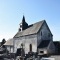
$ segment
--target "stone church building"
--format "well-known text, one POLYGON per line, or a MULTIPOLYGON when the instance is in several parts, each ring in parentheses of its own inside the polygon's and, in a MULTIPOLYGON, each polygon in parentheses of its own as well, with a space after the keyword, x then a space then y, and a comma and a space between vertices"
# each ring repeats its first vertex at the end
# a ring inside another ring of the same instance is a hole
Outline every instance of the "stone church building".
POLYGON ((25 20, 25 18, 23 15, 22 22, 21 21, 20 26, 19 30, 12 39, 6 40, 8 41, 4 44, 9 52, 10 53, 16 53, 18 49, 22 48, 22 45, 25 53, 25 54, 29 54, 27 53, 31 51, 36 53, 37 51, 39 55, 46 54, 51 54, 55 52, 55 47, 53 43, 53 36, 45 20, 40 21, 33 24, 29 25, 28 24, 25 20))

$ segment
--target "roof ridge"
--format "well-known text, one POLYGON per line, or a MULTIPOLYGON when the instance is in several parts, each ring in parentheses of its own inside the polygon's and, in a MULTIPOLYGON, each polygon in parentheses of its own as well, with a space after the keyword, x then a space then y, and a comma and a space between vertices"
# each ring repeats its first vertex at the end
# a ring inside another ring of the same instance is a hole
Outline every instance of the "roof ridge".
POLYGON ((46 20, 43 20, 39 21, 35 23, 32 24, 35 24, 40 22, 44 22, 46 20))

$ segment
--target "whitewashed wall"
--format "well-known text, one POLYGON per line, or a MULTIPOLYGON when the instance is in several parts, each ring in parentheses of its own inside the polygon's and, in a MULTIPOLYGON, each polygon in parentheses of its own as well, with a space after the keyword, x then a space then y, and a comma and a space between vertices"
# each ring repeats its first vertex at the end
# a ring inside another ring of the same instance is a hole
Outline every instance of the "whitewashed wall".
POLYGON ((13 53, 13 46, 6 46, 8 51, 10 52, 8 53, 13 53))
POLYGON ((38 43, 37 41, 38 45, 39 45, 42 39, 43 40, 52 40, 52 36, 50 32, 47 27, 46 23, 44 23, 41 29, 38 33, 37 35, 38 43), (49 32, 51 36, 50 37, 48 36, 49 32), (41 33, 42 31, 42 35, 41 37, 41 33))
POLYGON ((21 44, 23 43, 25 52, 27 54, 29 51, 30 44, 32 44, 32 51, 35 52, 37 51, 37 35, 30 35, 28 36, 21 37, 17 38, 14 38, 14 52, 16 52, 18 48, 21 48, 21 44))
POLYGON ((27 36, 25 42, 25 50, 27 54, 29 52, 30 44, 32 44, 32 51, 35 52, 37 51, 37 35, 29 35, 31 36, 27 36))

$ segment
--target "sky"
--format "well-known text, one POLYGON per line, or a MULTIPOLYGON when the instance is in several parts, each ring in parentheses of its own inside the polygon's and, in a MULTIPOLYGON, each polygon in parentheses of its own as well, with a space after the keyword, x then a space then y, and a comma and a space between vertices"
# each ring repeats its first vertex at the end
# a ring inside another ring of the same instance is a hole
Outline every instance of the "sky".
POLYGON ((28 24, 32 24, 42 20, 46 20, 47 23, 53 35, 53 40, 56 41, 60 41, 60 0, 0 0, 0 40, 1 42, 4 37, 6 40, 7 40, 14 37, 14 36, 18 31, 20 22, 21 22, 23 15, 25 16, 25 19, 28 24))

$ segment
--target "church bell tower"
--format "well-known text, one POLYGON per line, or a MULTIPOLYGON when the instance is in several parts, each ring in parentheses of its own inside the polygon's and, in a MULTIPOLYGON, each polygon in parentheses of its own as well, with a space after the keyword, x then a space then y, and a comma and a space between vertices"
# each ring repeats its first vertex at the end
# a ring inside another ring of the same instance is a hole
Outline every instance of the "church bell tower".
POLYGON ((18 25, 20 25, 19 31, 21 31, 21 32, 27 28, 28 28, 28 25, 25 20, 25 17, 23 15, 22 22, 18 25))

